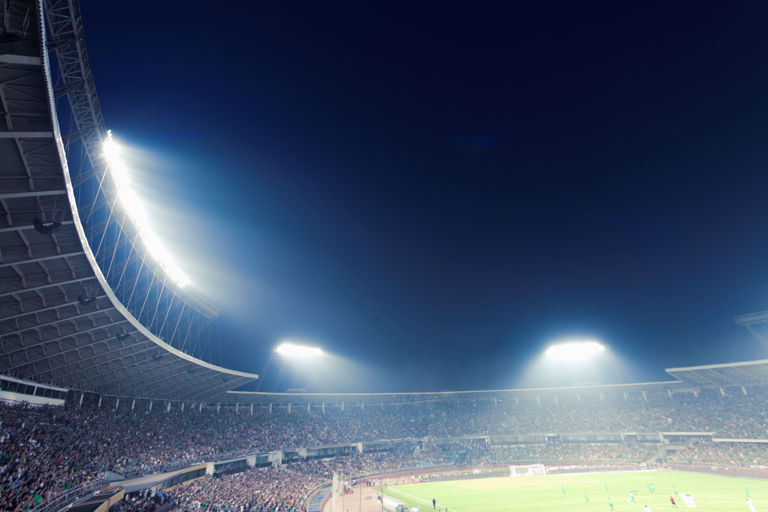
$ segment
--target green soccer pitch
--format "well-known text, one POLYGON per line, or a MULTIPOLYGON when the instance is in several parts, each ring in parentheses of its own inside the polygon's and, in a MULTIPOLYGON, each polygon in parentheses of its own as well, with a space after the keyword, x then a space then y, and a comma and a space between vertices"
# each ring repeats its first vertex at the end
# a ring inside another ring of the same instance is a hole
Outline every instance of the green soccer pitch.
POLYGON ((504 511, 537 512, 611 512, 609 500, 613 502, 614 512, 643 512, 643 506, 648 505, 653 512, 674 510, 669 500, 670 496, 676 497, 678 511, 690 510, 698 512, 751 512, 745 500, 748 494, 758 512, 768 512, 768 481, 764 480, 661 470, 657 471, 616 473, 602 473, 488 478, 402 485, 385 488, 384 493, 424 512, 432 511, 432 498, 436 499, 438 509, 444 511, 446 507, 452 512, 500 512, 504 511), (688 509, 679 495, 675 491, 693 496, 697 509, 688 509), (630 494, 634 489, 635 501, 631 501, 630 494), (649 487, 652 483, 655 490, 653 495, 649 487))

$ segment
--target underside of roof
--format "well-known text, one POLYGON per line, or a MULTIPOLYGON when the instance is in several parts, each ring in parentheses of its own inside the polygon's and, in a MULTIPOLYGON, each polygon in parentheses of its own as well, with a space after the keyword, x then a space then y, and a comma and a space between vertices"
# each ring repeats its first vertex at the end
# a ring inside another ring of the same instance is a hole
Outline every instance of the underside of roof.
POLYGON ((757 360, 752 361, 707 365, 666 369, 667 373, 685 383, 698 386, 730 386, 761 385, 768 384, 768 360, 757 360))
POLYGON ((3 11, 0 27, 0 104, 4 116, 0 123, 0 373, 25 379, 103 394, 179 400, 210 400, 256 379, 258 375, 228 370, 197 359, 164 342, 153 331, 137 320, 116 296, 104 276, 85 237, 67 165, 65 141, 84 134, 61 134, 55 116, 55 94, 66 95, 73 91, 54 91, 50 77, 42 13, 73 26, 68 38, 63 30, 50 46, 62 56, 68 48, 78 50, 81 60, 84 54, 78 46, 79 6, 73 1, 37 2, 33 0, 11 0, 3 11))

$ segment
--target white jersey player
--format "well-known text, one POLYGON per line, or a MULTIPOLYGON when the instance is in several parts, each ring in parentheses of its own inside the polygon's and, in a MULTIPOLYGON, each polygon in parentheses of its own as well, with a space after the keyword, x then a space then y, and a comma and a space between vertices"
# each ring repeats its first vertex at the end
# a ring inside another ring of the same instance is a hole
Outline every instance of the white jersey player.
POLYGON ((687 508, 697 508, 696 503, 693 497, 684 493, 680 493, 680 495, 683 501, 687 508))

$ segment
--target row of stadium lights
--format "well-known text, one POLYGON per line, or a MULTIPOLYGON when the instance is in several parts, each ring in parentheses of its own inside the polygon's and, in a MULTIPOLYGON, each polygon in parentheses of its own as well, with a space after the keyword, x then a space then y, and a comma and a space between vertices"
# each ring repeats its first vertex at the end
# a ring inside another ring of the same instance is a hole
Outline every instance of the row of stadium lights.
MULTIPOLYGON (((149 254, 177 286, 182 289, 188 285, 190 281, 187 275, 177 266, 172 261, 170 255, 161 241, 151 228, 141 199, 133 188, 130 177, 131 173, 129 168, 122 157, 122 149, 113 137, 109 130, 102 146, 102 152, 107 164, 107 168, 114 183, 118 194, 118 199, 126 215, 132 222, 149 254)), ((321 348, 285 341, 275 347, 274 352, 288 359, 311 359, 325 355, 321 348)))
MULTIPOLYGON (((607 350, 605 345, 594 339, 572 338, 559 340, 559 341, 549 346, 545 352, 545 357, 551 360, 561 362, 582 362, 593 358, 603 353, 607 350)), ((320 348, 289 342, 283 342, 274 349, 276 353, 288 358, 308 359, 323 356, 324 352, 320 348)))
POLYGON ((190 281, 187 275, 173 263, 169 254, 162 242, 152 229, 146 216, 142 201, 132 187, 130 176, 130 170, 121 156, 121 149, 109 130, 107 136, 102 146, 103 155, 107 163, 108 169, 118 193, 118 198, 125 213, 137 230, 139 237, 150 255, 176 285, 181 289, 187 286, 190 281))
MULTIPOLYGON (((121 149, 109 130, 103 145, 103 154, 108 166, 109 171, 118 192, 118 198, 126 214, 135 226, 142 241, 151 256, 177 286, 182 289, 190 283, 188 276, 172 262, 169 254, 161 241, 151 228, 141 200, 131 186, 130 171, 121 156, 121 149)), ((563 339, 548 347, 545 352, 545 357, 550 360, 564 362, 581 362, 592 358, 606 351, 605 345, 594 339, 563 339)), ((284 341, 275 348, 276 353, 287 358, 296 359, 309 359, 325 355, 320 348, 284 341)))

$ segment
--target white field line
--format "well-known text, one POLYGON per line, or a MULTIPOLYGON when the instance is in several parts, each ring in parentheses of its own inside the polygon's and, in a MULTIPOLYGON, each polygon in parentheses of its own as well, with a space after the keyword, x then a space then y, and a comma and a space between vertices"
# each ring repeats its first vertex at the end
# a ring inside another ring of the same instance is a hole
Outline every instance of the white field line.
MULTIPOLYGON (((394 492, 400 493, 409 497, 427 504, 428 505, 432 504, 431 501, 422 498, 417 496, 415 496, 400 489, 394 489, 394 492)), ((443 506, 446 510, 449 510, 453 512, 460 512, 455 509, 451 509, 446 506, 439 503, 435 504, 439 507, 439 506, 443 506)))
POLYGON ((552 473, 548 473, 544 476, 550 475, 555 476, 570 476, 583 475, 604 474, 611 473, 609 474, 620 473, 641 473, 654 472, 659 471, 654 469, 644 469, 640 470, 627 470, 605 471, 596 471, 574 472, 552 473))

